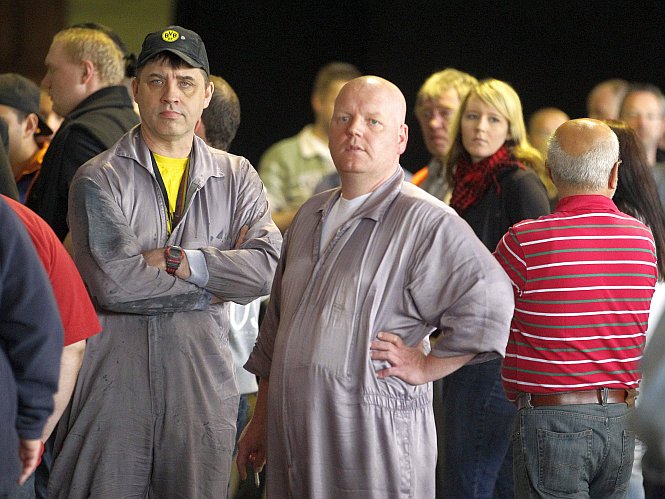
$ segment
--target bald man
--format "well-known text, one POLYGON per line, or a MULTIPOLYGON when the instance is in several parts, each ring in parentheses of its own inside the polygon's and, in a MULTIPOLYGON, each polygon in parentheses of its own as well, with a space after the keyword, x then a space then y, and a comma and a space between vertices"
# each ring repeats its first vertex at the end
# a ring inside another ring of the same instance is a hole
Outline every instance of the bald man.
POLYGON ((558 128, 550 143, 547 163, 561 197, 554 214, 516 224, 499 242, 495 255, 513 283, 515 310, 502 376, 507 397, 515 402, 519 411, 514 430, 518 438, 513 443, 515 494, 517 498, 562 497, 625 498, 633 460, 634 434, 626 430, 626 420, 633 407, 640 378, 639 364, 644 344, 650 303, 657 277, 654 240, 648 228, 637 220, 619 211, 612 201, 619 173, 619 144, 616 135, 602 122, 590 119, 567 121, 558 128))
POLYGON ((531 115, 528 124, 528 137, 529 143, 539 150, 544 159, 546 158, 548 141, 559 126, 570 119, 568 115, 560 109, 552 107, 546 107, 538 110, 531 115))
POLYGON ((269 308, 246 368, 261 377, 256 412, 239 444, 238 468, 244 477, 247 465, 259 470, 267 456, 267 489, 269 497, 370 498, 411 497, 434 498, 436 440, 432 410, 431 381, 446 375, 468 362, 503 356, 514 302, 506 276, 466 223, 441 201, 405 181, 398 161, 407 144, 406 103, 396 85, 374 76, 355 79, 345 85, 336 99, 329 134, 329 149, 342 182, 341 188, 314 196, 302 206, 291 225, 275 278, 269 308), (445 332, 431 351, 427 338, 437 327, 445 332))
POLYGON ((627 91, 629 86, 629 82, 616 78, 603 81, 595 85, 588 95, 586 104, 588 117, 600 120, 604 120, 619 119, 620 106, 627 91))

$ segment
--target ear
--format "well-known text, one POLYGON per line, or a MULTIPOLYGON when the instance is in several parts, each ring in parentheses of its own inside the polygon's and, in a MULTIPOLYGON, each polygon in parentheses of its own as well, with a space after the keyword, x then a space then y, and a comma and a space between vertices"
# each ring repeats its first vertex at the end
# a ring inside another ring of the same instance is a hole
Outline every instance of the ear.
POLYGON ((319 93, 316 93, 311 96, 311 106, 315 116, 317 116, 322 112, 323 106, 323 102, 321 97, 319 93))
POLYGON ((34 113, 29 113, 26 117, 22 125, 22 133, 24 138, 32 137, 36 133, 38 129, 38 116, 34 113))
POLYGON ((406 148, 408 141, 408 126, 405 124, 401 124, 400 127, 398 137, 398 149, 399 155, 403 154, 406 148))
POLYGON ((617 189, 618 183, 618 176, 619 162, 615 163, 610 173, 610 176, 608 182, 608 188, 613 191, 617 189))
POLYGON ((137 97, 139 84, 138 77, 136 77, 132 79, 132 89, 133 97, 135 102, 138 102, 137 97))
POLYGON ((205 90, 204 103, 204 109, 207 108, 214 92, 214 86, 213 82, 210 82, 205 90))
POLYGON ((86 84, 92 79, 95 74, 95 68, 93 62, 89 60, 83 60, 80 64, 82 71, 80 83, 82 84, 86 84))

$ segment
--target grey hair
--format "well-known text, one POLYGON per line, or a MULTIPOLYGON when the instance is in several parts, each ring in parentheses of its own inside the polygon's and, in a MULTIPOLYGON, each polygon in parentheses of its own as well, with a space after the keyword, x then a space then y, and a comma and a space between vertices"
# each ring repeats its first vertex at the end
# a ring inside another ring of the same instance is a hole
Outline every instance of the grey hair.
POLYGON ((576 156, 569 154, 562 149, 556 134, 549 139, 547 162, 551 172, 552 178, 556 184, 562 184, 590 190, 600 190, 606 187, 613 167, 619 158, 619 143, 616 135, 613 131, 610 135, 600 141, 582 155, 576 156))

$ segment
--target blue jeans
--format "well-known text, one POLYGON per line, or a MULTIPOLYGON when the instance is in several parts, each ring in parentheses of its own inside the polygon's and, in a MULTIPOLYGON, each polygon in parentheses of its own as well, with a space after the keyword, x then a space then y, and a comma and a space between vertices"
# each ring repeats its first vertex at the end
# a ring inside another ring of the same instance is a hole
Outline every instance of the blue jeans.
POLYGON ((236 433, 235 443, 237 447, 237 444, 241 434, 245 427, 248 422, 249 410, 249 394, 241 394, 239 400, 239 405, 237 418, 236 433))
POLYGON ((442 409, 435 414, 438 438, 443 451, 437 464, 437 499, 472 499, 513 498, 511 443, 511 435, 516 413, 515 406, 505 397, 500 376, 502 359, 498 358, 487 362, 465 366, 443 379, 441 383, 442 409))
POLYGON ((634 433, 626 428, 626 421, 629 411, 626 403, 553 406, 521 409, 516 420, 513 437, 515 498, 548 498, 552 497, 609 499, 625 497, 631 473, 635 442, 634 433))

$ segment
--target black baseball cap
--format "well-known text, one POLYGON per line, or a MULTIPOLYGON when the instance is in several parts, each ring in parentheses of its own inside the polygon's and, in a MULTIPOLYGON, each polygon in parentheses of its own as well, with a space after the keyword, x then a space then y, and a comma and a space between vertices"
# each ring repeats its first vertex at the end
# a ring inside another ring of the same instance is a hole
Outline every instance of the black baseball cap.
POLYGON ((137 67, 142 67, 150 59, 161 52, 168 51, 178 56, 188 64, 195 68, 201 68, 210 76, 209 62, 204 44, 200 36, 193 31, 177 26, 170 26, 162 30, 151 33, 147 35, 143 42, 141 51, 138 57, 137 67))
POLYGON ((0 75, 0 104, 5 105, 26 113, 33 113, 37 115, 39 128, 35 135, 50 136, 53 132, 39 114, 40 94, 39 87, 33 82, 24 76, 14 73, 5 73, 0 75))

